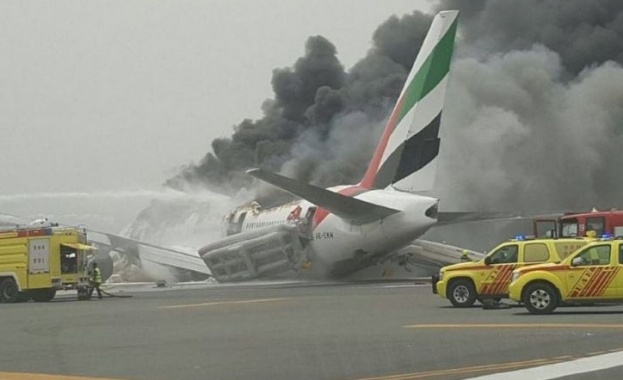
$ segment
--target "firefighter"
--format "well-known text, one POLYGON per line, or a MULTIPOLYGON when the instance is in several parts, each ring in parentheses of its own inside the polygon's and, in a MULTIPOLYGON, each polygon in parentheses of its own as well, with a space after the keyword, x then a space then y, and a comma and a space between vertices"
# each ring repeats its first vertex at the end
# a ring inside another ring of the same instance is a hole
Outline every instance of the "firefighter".
POLYGON ((461 261, 466 262, 471 261, 471 260, 468 255, 469 254, 468 250, 463 250, 462 253, 461 257, 461 261))
POLYGON ((102 278, 100 269, 98 267, 97 263, 93 262, 93 269, 91 273, 91 284, 92 286, 89 292, 89 299, 93 293, 93 290, 96 289, 98 294, 98 298, 102 300, 102 294, 100 288, 100 286, 102 282, 102 278))

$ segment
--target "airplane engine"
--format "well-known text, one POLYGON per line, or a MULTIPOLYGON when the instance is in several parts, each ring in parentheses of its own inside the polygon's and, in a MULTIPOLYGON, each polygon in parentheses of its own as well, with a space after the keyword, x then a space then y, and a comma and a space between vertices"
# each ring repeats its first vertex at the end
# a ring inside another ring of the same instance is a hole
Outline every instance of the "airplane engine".
POLYGON ((220 282, 230 282, 250 280, 278 274, 297 268, 302 260, 306 257, 306 250, 304 242, 300 239, 299 228, 295 225, 281 225, 243 233, 231 236, 212 244, 203 247, 198 251, 214 277, 220 282))

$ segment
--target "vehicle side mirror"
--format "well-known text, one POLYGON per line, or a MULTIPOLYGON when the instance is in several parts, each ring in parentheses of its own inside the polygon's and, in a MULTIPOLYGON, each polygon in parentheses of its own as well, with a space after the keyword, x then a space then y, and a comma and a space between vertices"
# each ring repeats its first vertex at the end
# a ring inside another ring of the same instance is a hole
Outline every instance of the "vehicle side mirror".
POLYGON ((490 265, 492 261, 492 260, 490 256, 486 256, 488 257, 485 257, 484 261, 485 265, 490 265))
POLYGON ((573 258, 571 263, 573 267, 574 266, 578 266, 582 265, 584 261, 583 260, 581 257, 577 257, 573 258))

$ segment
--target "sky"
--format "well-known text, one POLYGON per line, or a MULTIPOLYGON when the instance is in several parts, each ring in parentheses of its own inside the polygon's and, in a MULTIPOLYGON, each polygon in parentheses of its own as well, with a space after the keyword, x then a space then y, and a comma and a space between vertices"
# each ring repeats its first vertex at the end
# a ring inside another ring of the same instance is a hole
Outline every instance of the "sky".
MULTIPOLYGON (((348 68, 367 54, 374 30, 392 14, 403 15, 417 9, 429 12, 438 3, 442 9, 460 9, 460 26, 443 123, 436 194, 443 202, 443 211, 578 210, 621 206, 620 190, 623 180, 618 169, 622 166, 623 121, 623 7, 621 1, 513 0, 415 0, 205 1, 58 1, 52 2, 0 1, 0 166, 0 213, 47 217, 57 221, 101 226, 102 230, 119 230, 154 200, 181 197, 161 189, 162 182, 176 174, 181 166, 200 160, 209 151, 213 138, 231 136, 232 127, 246 118, 260 118, 262 101, 272 96, 271 81, 273 69, 291 66, 303 53, 308 36, 323 35, 337 47, 339 60, 348 68)), ((346 164, 358 160, 341 142, 359 143, 338 132, 335 146, 310 152, 316 157, 328 157, 322 152, 345 151, 346 164)), ((329 159, 324 166, 333 169, 336 160, 329 159)), ((418 16, 406 24, 419 23, 418 16)))
POLYGON ((232 127, 243 119, 261 116, 261 103, 272 95, 270 80, 273 68, 290 66, 303 53, 306 37, 322 34, 337 46, 339 58, 347 69, 369 50, 372 32, 392 14, 401 15, 417 9, 428 12, 433 4, 426 0, 345 0, 337 1, 262 0, 151 1, 58 1, 54 2, 4 1, 0 4, 0 166, 4 169, 0 184, 0 196, 49 193, 133 191, 158 188, 183 165, 199 161, 208 150, 213 138, 232 135, 232 127))

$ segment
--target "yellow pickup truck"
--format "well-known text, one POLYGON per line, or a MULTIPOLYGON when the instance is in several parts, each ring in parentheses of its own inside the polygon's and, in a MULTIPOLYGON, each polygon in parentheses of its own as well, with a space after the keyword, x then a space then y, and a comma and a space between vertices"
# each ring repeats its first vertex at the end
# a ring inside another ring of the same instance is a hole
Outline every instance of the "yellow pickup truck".
POLYGON ((623 239, 595 241, 572 254, 560 263, 542 264, 515 270, 512 276, 512 282, 509 287, 509 297, 515 301, 522 302, 529 312, 535 314, 548 314, 565 303, 576 304, 580 303, 591 304, 598 303, 623 302, 623 239))
POLYGON ((588 239, 579 238, 567 239, 527 239, 520 237, 503 243, 491 250, 483 259, 473 262, 465 262, 443 267, 438 276, 433 276, 433 292, 444 298, 448 298, 454 307, 471 307, 475 301, 487 298, 498 299, 508 297, 508 288, 513 270, 528 265, 532 265, 547 262, 559 262, 570 254, 588 243, 588 239))

